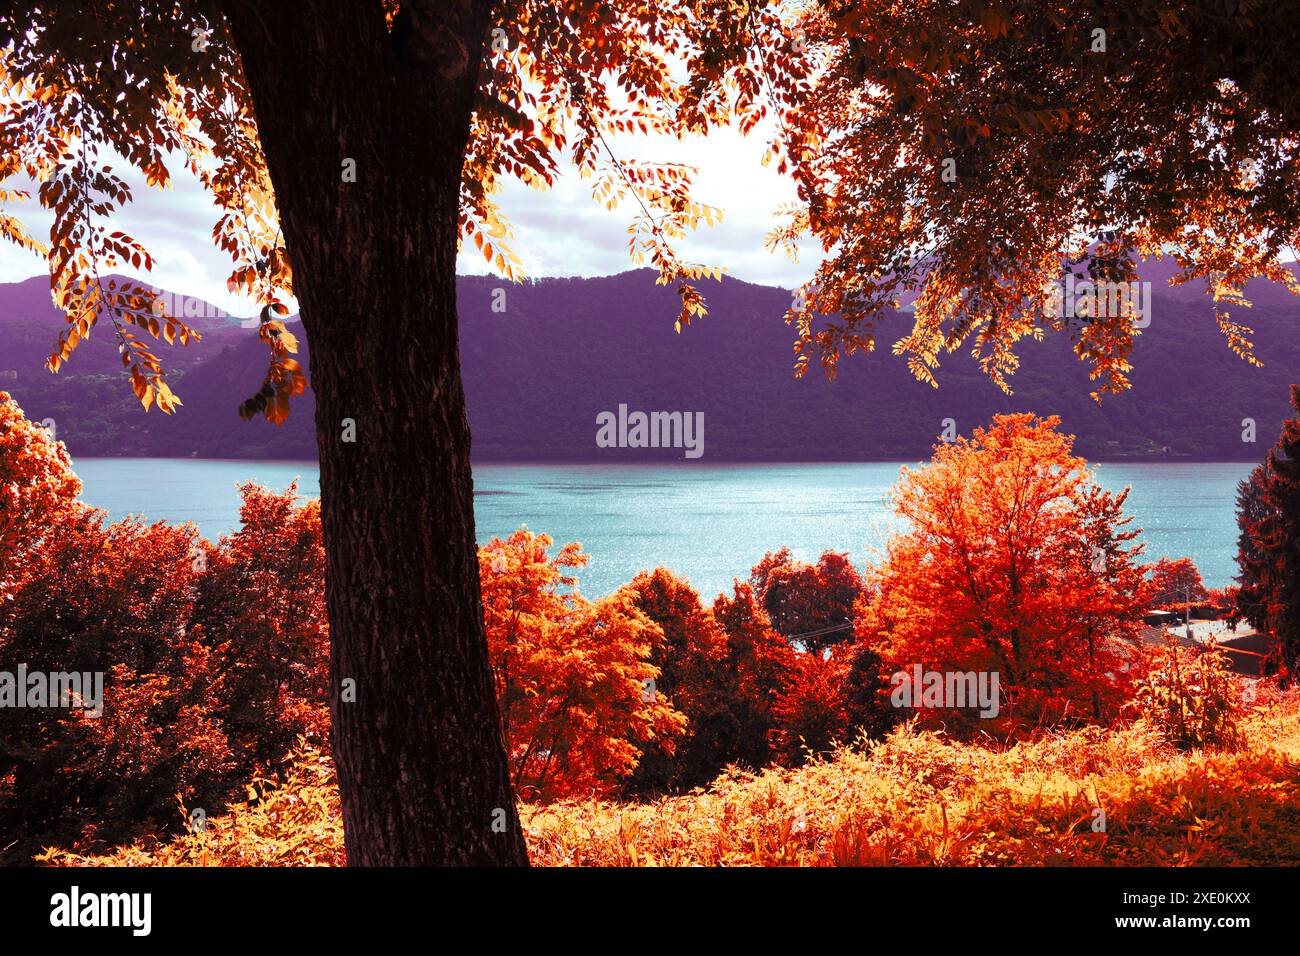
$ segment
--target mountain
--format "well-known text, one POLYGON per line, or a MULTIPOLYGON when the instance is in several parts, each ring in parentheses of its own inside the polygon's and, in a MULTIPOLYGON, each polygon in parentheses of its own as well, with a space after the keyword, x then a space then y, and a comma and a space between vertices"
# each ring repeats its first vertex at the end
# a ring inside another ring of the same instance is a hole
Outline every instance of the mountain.
MULTIPOLYGON (((1258 460, 1288 413, 1289 385, 1300 380, 1300 299, 1267 282, 1249 288, 1255 306, 1238 317, 1256 329, 1256 350, 1265 367, 1252 367, 1228 351, 1205 296, 1195 286, 1168 287, 1169 265, 1147 262, 1141 276, 1152 283, 1151 324, 1137 340, 1131 391, 1093 403, 1087 374, 1063 335, 1023 344, 1012 397, 1001 394, 964 353, 944 357, 938 391, 915 381, 888 348, 909 322, 905 314, 884 321, 877 353, 845 359, 834 383, 812 370, 802 381, 792 377, 792 330, 782 321, 792 293, 730 279, 703 284, 710 315, 675 334, 676 295, 645 270, 592 279, 545 278, 515 286, 490 277, 461 277, 458 287, 462 359, 477 461, 582 461, 683 460, 683 449, 601 448, 596 441, 598 414, 620 410, 704 413, 704 461, 919 459, 926 456, 948 418, 964 435, 999 412, 1024 411, 1059 415, 1083 455, 1096 460, 1137 459, 1258 460), (1255 420, 1258 442, 1243 442, 1243 419, 1255 420)), ((100 328, 56 377, 41 365, 61 323, 42 277, 0 286, 0 388, 12 392, 33 419, 55 418, 59 438, 78 456, 185 456, 243 458, 315 458, 312 400, 306 395, 283 428, 237 418, 237 404, 259 388, 266 366, 265 349, 237 318, 194 319, 206 336, 197 346, 158 349, 184 406, 172 417, 142 412, 126 385, 109 330, 100 328)))

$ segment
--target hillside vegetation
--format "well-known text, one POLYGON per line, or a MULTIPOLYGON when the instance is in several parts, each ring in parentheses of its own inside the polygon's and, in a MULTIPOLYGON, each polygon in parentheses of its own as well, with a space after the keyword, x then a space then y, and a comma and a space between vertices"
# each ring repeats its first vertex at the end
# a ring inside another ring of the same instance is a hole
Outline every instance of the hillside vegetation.
MULTIPOLYGON (((1247 741, 1242 750, 1179 752, 1143 721, 1123 728, 1085 728, 1001 747, 959 742, 905 724, 879 743, 848 747, 798 769, 771 769, 758 774, 730 770, 705 789, 646 803, 574 800, 521 808, 534 864, 565 866, 740 865, 1300 865, 1300 692, 1262 693, 1243 723, 1247 741), (1105 812, 1105 831, 1094 831, 1097 807, 1105 812)), ((177 866, 342 865, 342 828, 330 759, 315 748, 299 748, 280 780, 263 780, 250 787, 249 799, 206 821, 206 832, 186 834, 169 842, 128 846, 95 857, 50 850, 40 860, 58 866, 177 866)))

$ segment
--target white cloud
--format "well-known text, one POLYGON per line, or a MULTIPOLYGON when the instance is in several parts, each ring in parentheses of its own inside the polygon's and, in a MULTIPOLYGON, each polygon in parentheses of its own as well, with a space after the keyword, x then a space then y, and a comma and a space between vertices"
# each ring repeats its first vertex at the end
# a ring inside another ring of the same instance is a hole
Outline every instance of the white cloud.
MULTIPOLYGON (((731 276, 757 283, 793 287, 810 279, 816 264, 815 246, 806 244, 797 263, 780 252, 769 253, 764 247, 765 237, 775 223, 778 208, 797 199, 793 182, 760 162, 770 132, 761 127, 746 138, 730 127, 712 132, 707 139, 676 140, 670 137, 620 137, 612 144, 621 157, 681 163, 696 167, 695 199, 723 210, 722 223, 694 231, 680 246, 684 258, 723 268, 731 276)), ((616 274, 632 267, 627 250, 627 228, 635 215, 628 203, 611 213, 590 198, 591 181, 583 181, 570 166, 551 190, 541 193, 514 182, 507 183, 499 202, 516 229, 514 248, 529 276, 571 275, 586 276, 616 274)), ((490 271, 475 249, 462 252, 460 268, 478 275, 490 271)))
MULTIPOLYGON (((815 254, 794 263, 783 254, 764 250, 764 237, 774 223, 777 207, 796 198, 793 183, 760 163, 768 135, 761 129, 745 138, 733 129, 721 129, 704 138, 681 141, 668 137, 620 137, 612 143, 622 157, 684 163, 698 167, 695 198, 724 210, 720 225, 698 229, 680 245, 683 257, 723 268, 728 274, 747 281, 789 287, 805 282, 815 268, 815 254)), ((246 315, 257 311, 251 299, 229 295, 225 283, 232 264, 211 242, 211 227, 220 214, 208 195, 178 159, 170 164, 175 184, 167 190, 149 189, 137 175, 128 177, 135 200, 116 216, 114 224, 140 240, 157 260, 151 273, 126 267, 119 270, 154 286, 201 297, 235 314, 246 315)), ((513 246, 530 277, 609 275, 633 268, 627 250, 627 229, 634 215, 629 207, 610 212, 590 199, 590 182, 581 180, 573 168, 565 169, 553 190, 540 193, 511 181, 499 201, 517 230, 513 246)), ((40 258, 7 244, 0 246, 0 281, 18 281, 46 271, 40 258)), ((33 201, 13 209, 37 237, 47 237, 51 217, 33 201)), ((481 274, 490 271, 477 250, 470 246, 463 251, 457 267, 464 273, 481 274)))

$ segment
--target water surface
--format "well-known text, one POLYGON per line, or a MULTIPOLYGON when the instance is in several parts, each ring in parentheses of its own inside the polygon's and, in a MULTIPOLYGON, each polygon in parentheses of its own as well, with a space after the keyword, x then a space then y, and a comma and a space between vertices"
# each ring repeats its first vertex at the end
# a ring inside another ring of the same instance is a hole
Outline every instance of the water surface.
MULTIPOLYGON (((889 491, 903 463, 759 464, 715 465, 687 463, 666 465, 475 465, 475 517, 481 542, 507 535, 522 524, 562 542, 580 541, 592 559, 580 577, 583 590, 592 596, 613 590, 641 569, 663 565, 685 575, 709 599, 747 571, 767 551, 788 545, 799 558, 813 561, 824 549, 847 551, 859 566, 875 559, 897 523, 889 503, 889 491)), ((302 494, 318 495, 318 466, 313 462, 263 462, 187 459, 84 459, 74 462, 85 486, 84 499, 118 517, 131 512, 170 522, 192 521, 212 540, 237 527, 240 481, 252 480, 280 489, 297 477, 302 494)), ((1112 489, 1132 486, 1127 509, 1143 532, 1148 558, 1192 556, 1210 587, 1227 586, 1236 572, 1235 488, 1253 467, 1248 463, 1117 463, 1098 465, 1098 480, 1112 489)))

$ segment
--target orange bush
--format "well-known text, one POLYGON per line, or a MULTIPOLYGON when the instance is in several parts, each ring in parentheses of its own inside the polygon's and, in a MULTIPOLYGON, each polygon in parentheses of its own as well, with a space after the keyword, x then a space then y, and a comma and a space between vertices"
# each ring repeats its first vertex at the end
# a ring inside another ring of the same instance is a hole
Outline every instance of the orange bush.
POLYGON ((592 603, 579 594, 567 569, 581 567, 587 560, 574 543, 549 556, 550 538, 524 529, 503 540, 494 539, 479 551, 485 620, 502 722, 515 789, 523 798, 547 800, 566 795, 606 793, 635 770, 647 748, 656 747, 671 753, 687 722, 655 685, 662 672, 652 661, 664 645, 663 630, 638 609, 630 592, 621 591, 592 603))

